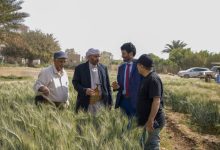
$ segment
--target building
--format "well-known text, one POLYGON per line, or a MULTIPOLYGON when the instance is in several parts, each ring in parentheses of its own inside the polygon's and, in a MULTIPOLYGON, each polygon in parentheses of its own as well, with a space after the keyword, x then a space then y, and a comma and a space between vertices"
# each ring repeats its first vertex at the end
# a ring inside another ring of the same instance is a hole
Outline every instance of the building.
POLYGON ((80 56, 81 58, 80 54, 77 54, 73 48, 71 49, 66 49, 66 51, 65 51, 68 57, 67 62, 67 67, 69 67, 70 68, 75 67, 80 64, 80 56))
POLYGON ((106 51, 102 51, 104 52, 101 52, 100 62, 105 65, 109 67, 110 66, 111 66, 113 59, 113 57, 112 53, 106 51))
POLYGON ((0 64, 3 64, 4 63, 4 59, 5 59, 1 52, 2 52, 4 46, 5 48, 5 45, 1 44, 0 44, 0 64))

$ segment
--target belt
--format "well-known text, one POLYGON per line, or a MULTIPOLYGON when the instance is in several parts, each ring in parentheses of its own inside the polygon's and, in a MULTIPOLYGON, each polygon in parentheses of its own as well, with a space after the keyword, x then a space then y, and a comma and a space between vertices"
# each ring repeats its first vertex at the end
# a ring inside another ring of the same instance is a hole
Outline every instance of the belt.
POLYGON ((89 103, 90 104, 95 104, 97 102, 102 100, 102 97, 100 96, 90 96, 89 103))

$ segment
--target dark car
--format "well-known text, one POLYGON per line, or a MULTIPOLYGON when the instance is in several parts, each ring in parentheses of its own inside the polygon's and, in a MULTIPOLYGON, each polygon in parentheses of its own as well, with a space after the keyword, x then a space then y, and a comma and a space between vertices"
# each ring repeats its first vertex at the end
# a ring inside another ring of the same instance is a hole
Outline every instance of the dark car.
POLYGON ((214 79, 218 76, 216 75, 220 73, 220 66, 214 66, 209 70, 211 71, 207 71, 202 74, 203 77, 209 77, 214 79))

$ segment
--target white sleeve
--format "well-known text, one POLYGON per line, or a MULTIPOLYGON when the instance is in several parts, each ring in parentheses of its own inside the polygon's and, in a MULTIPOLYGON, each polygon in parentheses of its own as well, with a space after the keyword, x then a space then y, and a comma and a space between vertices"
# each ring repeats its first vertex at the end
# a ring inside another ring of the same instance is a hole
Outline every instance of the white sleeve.
POLYGON ((36 94, 37 93, 38 93, 39 88, 43 86, 47 86, 50 81, 48 78, 48 73, 50 73, 45 70, 47 69, 44 69, 39 73, 38 78, 33 87, 33 88, 36 94))
POLYGON ((69 104, 69 80, 67 72, 65 72, 67 79, 67 85, 68 93, 68 97, 67 100, 69 104))

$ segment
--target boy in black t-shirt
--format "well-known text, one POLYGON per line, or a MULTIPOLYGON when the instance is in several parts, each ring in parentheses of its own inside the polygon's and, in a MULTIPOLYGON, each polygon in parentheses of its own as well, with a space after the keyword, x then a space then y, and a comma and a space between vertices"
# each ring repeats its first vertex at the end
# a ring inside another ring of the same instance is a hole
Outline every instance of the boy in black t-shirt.
POLYGON ((144 54, 139 57, 139 58, 137 62, 137 66, 138 70, 139 73, 144 76, 144 78, 140 86, 137 103, 137 115, 138 125, 140 126, 144 126, 144 127, 148 133, 148 138, 146 142, 144 147, 145 149, 154 150, 159 150, 159 145, 160 141, 159 134, 165 123, 165 116, 163 110, 163 85, 159 76, 152 69, 153 65, 153 61, 152 60, 148 55, 144 54))

